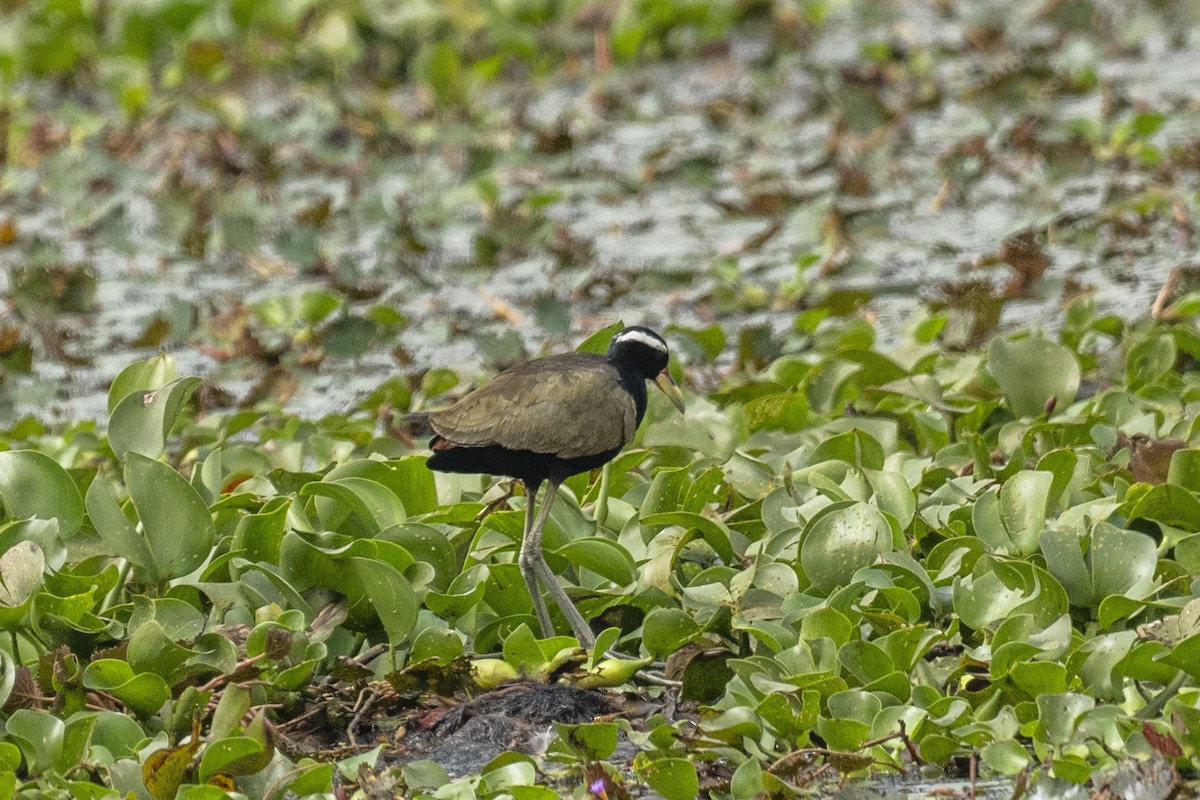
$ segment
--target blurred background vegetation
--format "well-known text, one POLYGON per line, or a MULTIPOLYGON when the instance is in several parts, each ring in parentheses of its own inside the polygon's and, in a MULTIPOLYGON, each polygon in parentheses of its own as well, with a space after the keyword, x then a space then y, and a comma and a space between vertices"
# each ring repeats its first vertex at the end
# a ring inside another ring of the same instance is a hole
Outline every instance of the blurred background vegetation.
POLYGON ((1101 313, 1146 311, 1173 269, 1187 265, 1193 244, 1200 162, 1200 5, 1190 0, 1064 0, 881 2, 854 0, 399 0, 256 2, 249 0, 0 0, 0 293, 9 303, 0 323, 0 420, 51 409, 67 418, 104 418, 107 382, 128 362, 166 349, 225 389, 213 401, 251 405, 268 398, 310 415, 387 397, 396 408, 451 387, 436 369, 487 375, 524 357, 569 346, 617 319, 668 327, 688 364, 743 368, 801 348, 822 314, 858 321, 887 343, 922 325, 952 348, 982 343, 999 326, 1059 327, 1067 304, 1086 294, 1101 313))

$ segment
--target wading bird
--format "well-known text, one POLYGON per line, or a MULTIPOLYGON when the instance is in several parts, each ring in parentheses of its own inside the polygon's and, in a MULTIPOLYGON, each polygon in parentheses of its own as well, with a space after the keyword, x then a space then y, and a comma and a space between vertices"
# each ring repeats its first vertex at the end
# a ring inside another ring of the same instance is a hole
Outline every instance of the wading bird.
POLYGON ((542 550, 543 529, 558 488, 567 477, 599 467, 614 458, 634 436, 648 406, 646 380, 653 380, 682 413, 683 395, 668 373, 668 346, 661 336, 648 328, 633 325, 615 334, 606 355, 579 352, 555 355, 515 365, 445 409, 428 413, 427 421, 434 431, 428 468, 441 472, 503 474, 523 481, 526 491, 526 517, 518 564, 544 635, 553 636, 553 625, 537 582, 540 578, 566 618, 576 636, 585 646, 594 643, 593 633, 545 561, 542 550), (547 483, 547 490, 535 515, 535 500, 541 483, 547 483))

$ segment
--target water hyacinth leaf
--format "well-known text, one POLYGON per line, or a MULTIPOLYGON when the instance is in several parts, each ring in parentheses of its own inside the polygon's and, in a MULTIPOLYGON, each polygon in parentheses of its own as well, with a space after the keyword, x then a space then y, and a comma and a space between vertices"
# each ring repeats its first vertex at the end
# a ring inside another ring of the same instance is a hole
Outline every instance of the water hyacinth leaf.
POLYGON ((1048 694, 1040 694, 1036 699, 1040 730, 1046 742, 1053 745, 1062 746, 1070 743, 1075 733, 1080 717, 1095 706, 1095 699, 1078 693, 1048 694))
POLYGON ((1177 644, 1167 653, 1160 658, 1162 662, 1178 668, 1190 675, 1195 680, 1200 681, 1200 632, 1185 639, 1177 644))
POLYGON ((173 381, 156 390, 132 392, 119 401, 110 416, 108 430, 110 444, 119 459, 129 452, 153 458, 162 455, 171 432, 184 407, 201 383, 198 377, 185 377, 173 381))
POLYGON ((208 509, 195 489, 177 472, 161 462, 130 452, 126 456, 124 474, 131 501, 138 514, 151 559, 154 578, 161 581, 186 575, 200 567, 210 554, 214 538, 214 525, 208 509))
POLYGON ((30 450, 11 450, 0 453, 0 493, 9 518, 26 519, 57 520, 58 535, 64 539, 71 538, 82 524, 84 516, 83 500, 75 483, 65 469, 43 453, 30 450))
MULTIPOLYGON (((16 665, 13 660, 7 653, 0 651, 0 704, 7 704, 16 682, 16 665)), ((5 760, 2 753, 0 753, 0 765, 5 766, 9 765, 5 760)), ((19 766, 19 754, 17 754, 17 763, 11 765, 13 771, 19 766)))
POLYGON ((280 546, 286 527, 287 515, 292 499, 280 497, 272 500, 260 508, 257 513, 246 514, 239 519, 233 535, 233 548, 241 553, 242 557, 250 562, 278 563, 280 546))
POLYGON ((344 314, 325 328, 323 340, 325 352, 336 358, 358 358, 366 354, 380 332, 379 327, 372 321, 361 316, 353 314, 344 314))
POLYGON ((805 397, 798 392, 788 391, 758 397, 745 405, 747 420, 751 431, 766 430, 777 430, 794 432, 802 429, 808 417, 808 406, 805 397))
POLYGON ((558 800, 562 797, 557 791, 537 785, 526 785, 522 786, 513 786, 508 789, 508 793, 512 796, 514 800, 558 800))
POLYGON ((314 794, 328 793, 332 791, 332 785, 334 765, 327 763, 318 763, 308 759, 302 759, 298 764, 296 770, 297 776, 285 785, 288 790, 298 796, 302 797, 314 794))
POLYGON ((424 759, 409 762, 400 769, 406 786, 413 790, 428 789, 437 789, 450 783, 451 779, 444 767, 434 761, 424 759))
POLYGON ((993 571, 955 579, 953 593, 953 608, 966 626, 977 630, 984 629, 993 623, 1001 620, 1014 610, 1025 599, 1021 591, 1007 587, 993 571))
POLYGON ((137 754, 137 744, 146 738, 146 733, 139 724, 127 714, 111 711, 100 711, 95 714, 96 720, 91 739, 91 745, 105 749, 116 759, 134 759, 137 754))
POLYGON ((1055 398, 1057 410, 1065 408, 1073 402, 1078 390, 1081 376, 1078 362, 1074 354, 1064 346, 1039 337, 1027 337, 1015 340, 995 339, 989 347, 987 367, 1017 417, 1030 417, 1043 413, 1050 399, 1055 398))
MULTIPOLYGON (((41 547, 37 543, 27 540, 18 542, 0 556, 0 607, 6 610, 23 608, 37 590, 44 584, 45 557, 41 547)), ((22 612, 13 622, 14 626, 19 625, 20 619, 24 616, 22 612)), ((0 627, 6 627, 4 616, 0 615, 0 627)))
POLYGON ((901 527, 907 529, 916 512, 916 497, 903 476, 899 472, 868 470, 864 472, 871 486, 875 501, 880 509, 892 515, 899 523, 901 527))
POLYGON ((1120 595, 1136 599, 1146 598, 1156 587, 1154 576, 1158 561, 1156 545, 1152 538, 1142 533, 1121 529, 1107 523, 1097 523, 1092 534, 1092 546, 1089 554, 1093 580, 1093 598, 1104 598, 1114 595, 1120 595))
POLYGON ((147 717, 158 711, 171 696, 171 691, 165 680, 157 674, 146 672, 136 674, 127 662, 116 659, 100 659, 88 665, 83 674, 83 685, 87 688, 106 692, 117 698, 137 715, 147 717))
MULTIPOLYGON (((488 565, 478 564, 457 575, 443 593, 432 589, 426 592, 424 600, 426 607, 433 613, 446 618, 455 618, 465 615, 483 599, 489 588, 489 581, 504 572, 499 568, 509 565, 496 565, 489 569, 488 565)), ((522 581, 518 580, 510 585, 521 588, 514 592, 503 592, 504 596, 511 602, 520 593, 524 593, 524 603, 519 610, 528 610, 530 602, 522 581)), ((518 610, 506 605, 506 609, 515 613, 518 610)))
POLYGON ((434 576, 430 587, 444 592, 457 575, 457 556, 453 546, 445 535, 433 526, 414 523, 407 523, 383 530, 376 538, 380 540, 394 542, 404 548, 418 561, 432 566, 434 576))
MULTIPOLYGON (((1200 501, 1195 494, 1180 486, 1167 483, 1150 487, 1136 496, 1132 489, 1122 509, 1130 522, 1139 519, 1146 519, 1190 531, 1200 530, 1200 501)), ((1148 488, 1143 484, 1139 484, 1136 488, 1148 488)))
POLYGON ((1133 631, 1119 631, 1114 633, 1099 636, 1085 643, 1081 651, 1088 653, 1087 659, 1079 669, 1079 675, 1087 692, 1098 699, 1116 702, 1122 698, 1123 682, 1116 671, 1116 667, 1127 655, 1137 640, 1137 634, 1133 631))
POLYGON ((1184 570, 1193 575, 1200 574, 1200 533, 1185 537, 1176 545, 1174 551, 1175 559, 1184 570))
POLYGON ((554 721, 554 726, 560 742, 566 746, 569 751, 577 754, 587 760, 600 761, 608 758, 616 750, 619 727, 616 723, 606 722, 583 723, 576 725, 569 725, 554 721))
POLYGON ((809 454, 809 463, 815 464, 826 461, 834 461, 854 465, 864 469, 878 470, 883 468, 884 454, 883 448, 877 440, 861 428, 856 428, 825 439, 809 454))
POLYGON ((155 620, 149 620, 137 626, 129 638, 126 650, 126 660, 135 673, 152 673, 162 676, 172 682, 182 677, 175 672, 190 658, 195 655, 195 651, 181 645, 167 633, 162 624, 155 620))
POLYGON ((642 517, 642 523, 651 526, 665 526, 676 525, 686 529, 698 531, 704 540, 726 564, 733 561, 733 551, 728 530, 723 524, 697 513, 679 511, 677 512, 664 512, 652 514, 642 517))
POLYGON ((838 587, 846 585, 857 570, 874 562, 878 556, 893 549, 892 529, 886 517, 875 507, 867 503, 859 502, 831 507, 814 518, 803 533, 799 559, 800 566, 814 587, 825 594, 838 587))
POLYGON ((1157 551, 1153 539, 1141 533, 1123 530, 1102 521, 1093 528, 1086 557, 1082 552, 1080 539, 1074 532, 1051 529, 1043 532, 1041 539, 1043 552, 1046 557, 1048 569, 1066 589, 1073 605, 1088 607, 1095 606, 1105 599, 1118 595, 1141 600, 1155 589, 1154 574, 1157 563, 1157 551))
POLYGON ((432 628, 426 628, 418 633, 413 639, 412 649, 410 659, 414 663, 418 663, 428 660, 434 660, 441 663, 447 663, 463 655, 464 651, 463 641, 458 634, 451 630, 432 628))
POLYGON ((993 552, 1012 555, 1029 555, 1037 550, 1041 533, 1045 526, 1047 507, 1054 478, 1050 472, 1024 470, 1015 474, 998 489, 992 488, 979 498, 972 510, 972 522, 976 533, 993 552))
POLYGON ((735 800, 750 800, 763 797, 785 797, 792 792, 788 786, 772 773, 764 771, 762 765, 757 759, 751 758, 742 763, 735 771, 730 783, 730 796, 735 800))
POLYGON ((349 558, 348 564, 355 578, 356 588, 364 595, 359 602, 366 604, 377 614, 391 644, 395 646, 406 642, 415 627, 420 605, 407 579, 392 565, 379 560, 364 558, 349 558))
POLYGON ((281 330, 291 330, 319 324, 342 305, 342 300, 327 292, 315 291, 306 291, 286 296, 276 296, 254 303, 251 307, 252 312, 267 326, 281 330))
POLYGON ((535 783, 537 771, 534 765, 524 760, 517 760, 509 763, 493 766, 489 769, 482 771, 481 789, 489 793, 497 793, 517 787, 529 786, 535 783))
POLYGON ((321 520, 325 528, 359 536, 373 536, 386 528, 404 523, 407 517, 403 504, 390 489, 372 480, 353 476, 308 483, 300 491, 301 497, 315 497, 334 501, 319 507, 321 520))
POLYGON ((691 800, 699 795, 699 782, 695 766, 688 759, 669 757, 643 761, 636 771, 639 778, 667 800, 691 800))
POLYGON ((154 572, 154 558, 145 538, 125 515, 114 499, 106 480, 98 476, 89 486, 86 498, 86 506, 89 517, 99 537, 113 554, 125 559, 138 568, 147 572, 154 572))
POLYGON ((1166 332, 1150 336, 1134 344, 1129 350, 1126 357, 1126 381, 1129 390, 1136 390, 1156 380, 1174 367, 1177 357, 1175 338, 1166 332))
POLYGON ((222 691, 221 696, 213 713, 209 733, 211 739, 219 739, 239 731, 243 719, 249 711, 251 706, 251 697, 248 689, 237 684, 231 684, 222 691))
POLYGON ((414 456, 387 462, 384 483, 396 493, 402 503, 406 513, 411 517, 435 511, 438 507, 437 491, 432 471, 425 467, 425 457, 414 456))
POLYGON ((1080 537, 1073 531, 1051 528, 1042 532, 1040 539, 1041 549, 1047 561, 1048 569, 1059 581, 1067 592, 1072 605, 1085 607, 1091 605, 1093 597, 1091 575, 1082 550, 1080 537))
POLYGON ((107 410, 110 415, 124 398, 134 392, 155 391, 176 380, 176 363, 174 357, 165 353, 157 356, 130 364, 119 372, 110 386, 107 399, 107 410))
POLYGON ((625 328, 623 321, 617 321, 591 334, 576 347, 576 352, 585 353, 606 354, 613 336, 625 328))
POLYGON ((199 734, 198 723, 193 726, 193 734, 186 744, 175 747, 162 748, 148 754, 142 764, 142 780, 146 788, 156 800, 168 800, 175 797, 186 776, 190 763, 202 744, 199 734))
MULTIPOLYGON (((425 467, 425 458, 421 456, 411 456, 391 461, 383 462, 371 459, 352 459, 336 466, 325 475, 324 482, 336 483, 346 478, 359 478, 369 480, 389 489, 403 505, 406 516, 428 513, 437 509, 437 492, 432 472, 425 467)), ((314 503, 323 519, 329 512, 330 500, 318 499, 314 503)))
POLYGON ((1181 486, 1190 491, 1195 492, 1200 491, 1200 449, 1183 449, 1175 451, 1172 455, 1168 471, 1167 482, 1176 485, 1181 486))
POLYGON ((564 558, 570 563, 589 570, 605 578, 620 588, 636 581, 637 574, 633 559, 625 549, 615 542, 601 538, 572 540, 554 552, 564 558))
POLYGON ((1024 770, 1031 760, 1029 753, 1019 742, 1011 739, 990 742, 980 753, 982 759, 990 768, 1003 775, 1012 776, 1017 774, 1024 770))
MULTIPOLYGON (((274 748, 258 738, 248 736, 230 736, 219 739, 209 744, 201 758, 199 769, 200 780, 207 780, 217 773, 236 775, 254 774, 264 768, 274 754, 274 748)), ((261 715, 255 719, 261 720, 261 715)))
POLYGON ((18 709, 12 713, 6 721, 6 732, 20 749, 30 774, 36 775, 53 768, 61 756, 66 727, 63 721, 46 712, 29 709, 18 709))
POLYGON ((697 622, 681 608, 655 608, 648 614, 643 622, 642 639, 643 645, 648 653, 655 658, 664 658, 697 638, 701 633, 701 629, 697 622))

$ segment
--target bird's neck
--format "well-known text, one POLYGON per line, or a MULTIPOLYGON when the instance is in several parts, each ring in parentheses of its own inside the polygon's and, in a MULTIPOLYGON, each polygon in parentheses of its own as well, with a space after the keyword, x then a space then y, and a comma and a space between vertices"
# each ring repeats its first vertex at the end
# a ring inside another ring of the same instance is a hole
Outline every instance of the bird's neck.
POLYGON ((636 422, 639 426, 646 412, 648 399, 646 380, 641 371, 628 364, 615 359, 612 364, 617 368, 622 386, 628 391, 635 401, 636 415, 636 422))

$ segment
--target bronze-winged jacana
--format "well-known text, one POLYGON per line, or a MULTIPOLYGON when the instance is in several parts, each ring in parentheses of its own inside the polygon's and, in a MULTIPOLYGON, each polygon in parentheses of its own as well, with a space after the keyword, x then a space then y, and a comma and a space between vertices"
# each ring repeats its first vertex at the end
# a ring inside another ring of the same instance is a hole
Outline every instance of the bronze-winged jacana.
POLYGON ((537 583, 540 577, 581 643, 589 645, 595 641, 591 629, 558 582, 542 554, 542 532, 558 488, 567 477, 599 467, 614 458, 634 436, 649 402, 645 380, 654 380, 682 413, 683 396, 667 371, 668 347, 662 337, 648 328, 633 325, 615 334, 606 355, 579 352, 555 355, 515 365, 445 409, 429 413, 428 422, 434 431, 428 467, 436 471, 503 475, 522 480, 526 488, 526 521, 518 562, 544 636, 553 636, 553 625, 537 583), (535 516, 535 499, 542 482, 547 483, 547 491, 535 516))

